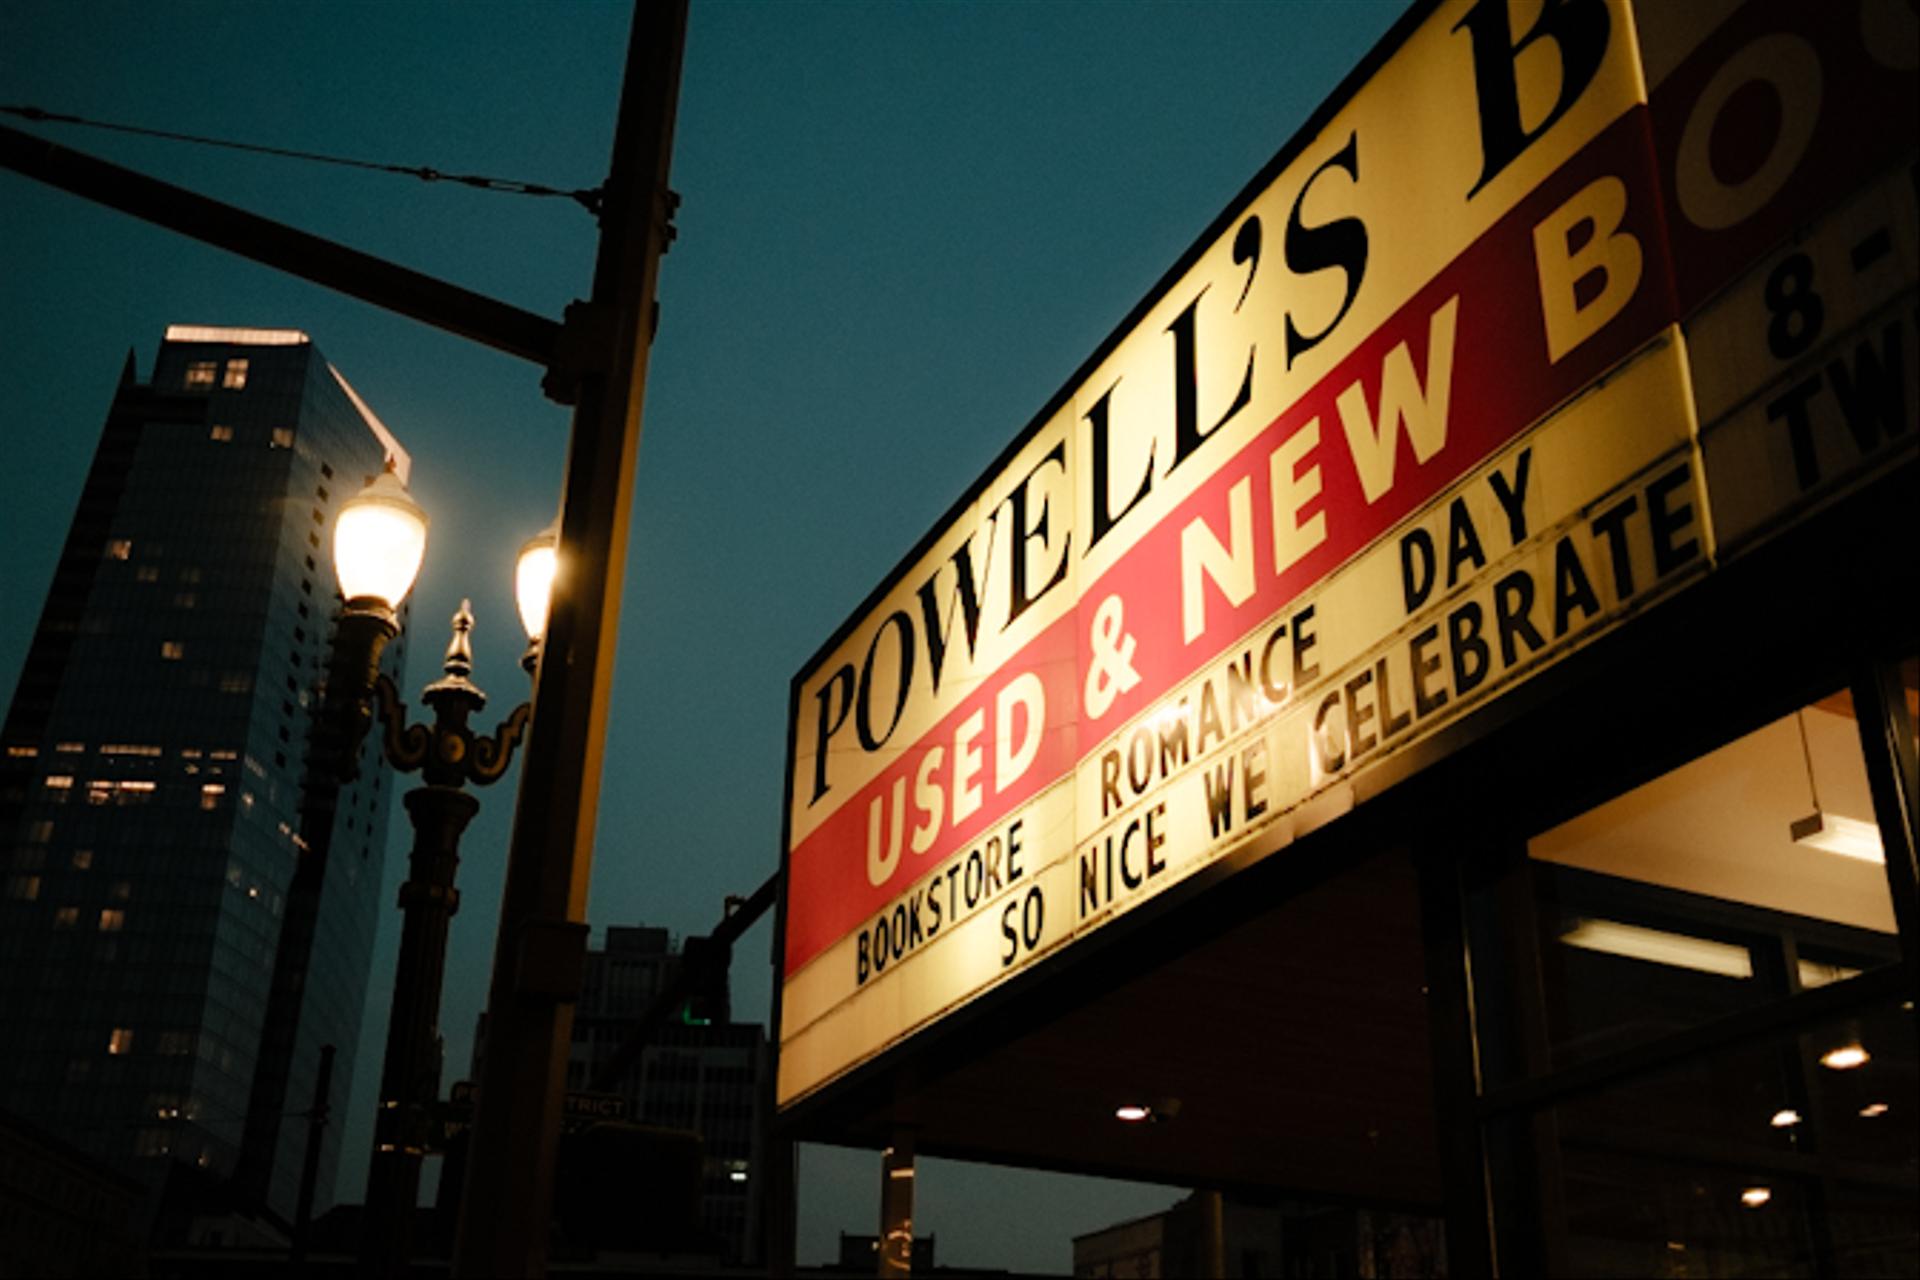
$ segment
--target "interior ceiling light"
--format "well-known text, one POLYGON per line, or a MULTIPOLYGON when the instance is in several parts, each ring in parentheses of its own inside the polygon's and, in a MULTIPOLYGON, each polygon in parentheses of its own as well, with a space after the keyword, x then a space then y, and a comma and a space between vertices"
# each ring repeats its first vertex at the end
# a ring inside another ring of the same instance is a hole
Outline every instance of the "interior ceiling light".
POLYGON ((1114 1113, 1116 1119, 1129 1123, 1140 1123, 1152 1120, 1154 1115, 1152 1108, 1144 1104, 1136 1103, 1127 1103, 1117 1107, 1114 1113))
POLYGON ((1870 1058, 1869 1053, 1858 1042, 1830 1049, 1819 1058, 1822 1065, 1834 1070, 1846 1070, 1856 1068, 1866 1063, 1870 1058))
POLYGON ((1790 1108, 1785 1108, 1774 1113, 1770 1120, 1770 1125, 1775 1128, 1789 1128, 1800 1124, 1803 1118, 1798 1111, 1790 1108))
POLYGON ((1752 956, 1746 947, 1609 920, 1577 919, 1559 938, 1563 944, 1582 949, 1723 976, 1745 979, 1753 977, 1752 956))
POLYGON ((1807 817, 1794 821, 1790 827, 1791 836, 1796 843, 1845 857, 1882 864, 1885 860, 1884 848, 1876 825, 1837 814, 1817 811, 1807 817))
POLYGON ((1749 1208, 1757 1209, 1769 1203, 1773 1195, 1769 1188, 1762 1186, 1753 1186, 1743 1190, 1740 1197, 1743 1204, 1749 1208))
POLYGON ((1890 1105, 1882 1102, 1876 1102, 1863 1107, 1858 1114, 1864 1118, 1875 1118, 1887 1114, 1890 1109, 1890 1105))
POLYGON ((1878 828, 1875 824, 1824 811, 1820 803, 1803 708, 1796 712, 1813 813, 1790 824, 1790 836, 1795 843, 1850 858, 1884 864, 1885 855, 1878 828))
POLYGON ((1852 967, 1802 959, 1797 960, 1796 968, 1802 988, 1812 989, 1859 976, 1862 970, 1852 967))

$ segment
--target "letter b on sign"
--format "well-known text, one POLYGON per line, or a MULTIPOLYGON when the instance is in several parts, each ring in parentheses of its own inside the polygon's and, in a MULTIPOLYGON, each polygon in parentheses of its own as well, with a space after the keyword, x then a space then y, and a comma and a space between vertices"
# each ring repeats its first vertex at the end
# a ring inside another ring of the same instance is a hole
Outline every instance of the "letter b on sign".
POLYGON ((1533 231, 1540 294, 1550 360, 1555 363, 1592 336, 1632 300, 1642 274, 1643 254, 1637 239, 1619 229, 1627 210, 1627 190, 1620 178, 1610 175, 1596 179, 1540 222, 1533 231))

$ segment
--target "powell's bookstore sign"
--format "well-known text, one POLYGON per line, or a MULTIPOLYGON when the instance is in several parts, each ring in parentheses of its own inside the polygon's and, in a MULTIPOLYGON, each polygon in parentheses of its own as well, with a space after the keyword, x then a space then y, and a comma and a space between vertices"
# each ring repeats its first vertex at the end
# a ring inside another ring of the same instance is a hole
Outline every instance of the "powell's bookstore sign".
POLYGON ((1920 32, 1902 0, 1733 4, 1556 0, 1510 13, 1507 0, 1449 0, 1419 7, 1059 396, 793 686, 779 1097, 786 1104, 1221 858, 1267 854, 1352 807, 1356 778, 1914 452, 1916 227, 1913 139, 1920 32))

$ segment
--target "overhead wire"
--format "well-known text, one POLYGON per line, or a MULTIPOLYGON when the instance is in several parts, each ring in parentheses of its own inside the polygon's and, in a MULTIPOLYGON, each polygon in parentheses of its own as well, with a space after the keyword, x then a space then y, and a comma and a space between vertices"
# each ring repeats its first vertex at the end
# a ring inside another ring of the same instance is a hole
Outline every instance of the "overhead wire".
POLYGON ((204 136, 119 122, 104 121, 48 110, 31 104, 0 104, 0 113, 39 123, 64 124, 252 153, 414 177, 425 182, 449 182, 487 191, 539 197, 562 197, 570 199, 597 216, 601 209, 602 188, 564 189, 533 182, 471 174, 448 173, 429 166, 402 165, 204 136))

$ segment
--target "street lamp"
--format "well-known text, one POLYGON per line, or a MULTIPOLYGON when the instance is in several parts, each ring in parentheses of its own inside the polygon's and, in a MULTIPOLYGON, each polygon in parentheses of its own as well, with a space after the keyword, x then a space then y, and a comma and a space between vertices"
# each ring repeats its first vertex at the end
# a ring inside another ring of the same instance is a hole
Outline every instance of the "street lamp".
MULTIPOLYGON (((441 678, 426 686, 421 699, 434 712, 431 724, 409 724, 395 684, 378 670, 380 652, 397 632, 397 607, 411 587, 423 559, 428 521, 390 468, 342 507, 335 528, 335 561, 344 603, 324 706, 345 759, 336 757, 335 768, 351 778, 376 705, 383 723, 382 752, 394 770, 421 773, 423 783, 403 798, 414 832, 408 877, 398 896, 404 917, 368 1181, 361 1250, 363 1268, 379 1276, 405 1272, 432 1105, 438 1098, 441 1068, 438 1025, 449 923, 460 902, 455 884, 460 836, 480 806, 465 786, 492 784, 503 776, 528 722, 531 704, 521 703, 487 736, 470 727, 469 719, 485 707, 486 694, 471 681, 473 616, 469 600, 455 613, 441 678)), ((531 642, 522 663, 531 674, 537 666, 555 560, 551 530, 523 546, 516 569, 516 599, 531 642)))
POLYGON ((413 584, 422 563, 429 521, 425 513, 411 498, 390 462, 381 474, 343 506, 336 520, 334 543, 336 573, 349 610, 376 611, 390 617, 413 584))
POLYGON ((521 664, 531 675, 537 667, 546 629, 553 585, 558 566, 557 548, 559 524, 558 519, 525 543, 518 553, 515 578, 516 600, 523 627, 529 638, 529 644, 521 664))

